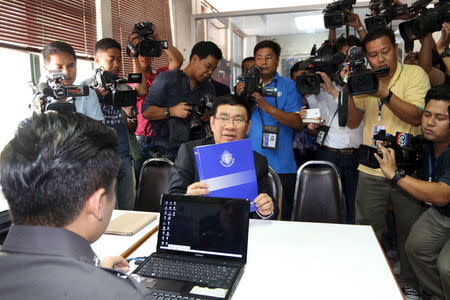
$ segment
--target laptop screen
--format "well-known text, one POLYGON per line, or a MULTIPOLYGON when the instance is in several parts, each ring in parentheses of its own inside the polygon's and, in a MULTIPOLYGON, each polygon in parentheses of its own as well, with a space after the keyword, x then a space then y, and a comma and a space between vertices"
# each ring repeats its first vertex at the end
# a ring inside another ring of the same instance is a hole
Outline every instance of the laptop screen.
POLYGON ((161 203, 160 225, 158 237, 158 252, 174 252, 199 256, 227 257, 239 260, 246 257, 248 237, 248 221, 249 201, 242 199, 219 198, 211 197, 178 195, 172 194, 164 194, 161 203))

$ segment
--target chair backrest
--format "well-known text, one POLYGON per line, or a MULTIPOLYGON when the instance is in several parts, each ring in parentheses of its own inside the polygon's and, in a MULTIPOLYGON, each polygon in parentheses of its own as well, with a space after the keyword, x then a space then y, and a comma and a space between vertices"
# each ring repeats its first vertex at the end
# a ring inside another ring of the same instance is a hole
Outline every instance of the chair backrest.
POLYGON ((280 178, 279 177, 275 170, 274 170, 269 166, 268 180, 269 188, 269 195, 273 198, 271 199, 276 199, 278 203, 279 214, 278 215, 278 220, 281 220, 282 202, 283 194, 283 190, 280 178))
POLYGON ((343 194, 339 173, 335 165, 327 161, 310 161, 305 163, 298 169, 297 174, 295 190, 293 211, 291 220, 296 221, 320 222, 329 223, 345 223, 345 200, 343 194))
POLYGON ((143 163, 140 175, 136 201, 134 210, 143 211, 160 212, 160 202, 161 194, 168 192, 170 171, 173 165, 173 162, 165 158, 150 158, 143 163))

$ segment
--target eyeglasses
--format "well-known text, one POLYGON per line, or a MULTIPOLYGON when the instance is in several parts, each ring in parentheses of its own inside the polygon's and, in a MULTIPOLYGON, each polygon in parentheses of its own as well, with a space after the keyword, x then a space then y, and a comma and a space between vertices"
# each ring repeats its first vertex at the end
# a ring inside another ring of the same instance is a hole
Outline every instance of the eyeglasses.
POLYGON ((231 119, 222 117, 218 117, 214 116, 214 118, 218 121, 221 126, 224 126, 230 123, 230 122, 234 124, 237 128, 241 128, 245 126, 248 122, 248 120, 236 119, 231 119))

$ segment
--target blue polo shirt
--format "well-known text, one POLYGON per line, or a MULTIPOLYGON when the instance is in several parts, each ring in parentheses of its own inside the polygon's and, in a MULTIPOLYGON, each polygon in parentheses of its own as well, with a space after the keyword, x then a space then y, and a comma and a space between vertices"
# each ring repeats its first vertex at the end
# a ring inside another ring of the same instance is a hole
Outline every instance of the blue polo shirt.
MULTIPOLYGON (((269 164, 277 173, 282 174, 296 173, 297 169, 293 151, 293 146, 294 130, 291 128, 282 124, 264 111, 257 107, 252 113, 251 122, 251 129, 249 135, 252 141, 253 149, 267 158, 269 164), (278 149, 274 150, 262 148, 262 131, 264 125, 275 126, 279 126, 278 149)), ((303 102, 301 97, 296 89, 295 82, 290 79, 280 76, 277 72, 273 80, 265 87, 276 87, 278 91, 278 97, 273 97, 263 96, 268 103, 285 112, 299 112, 303 102)))

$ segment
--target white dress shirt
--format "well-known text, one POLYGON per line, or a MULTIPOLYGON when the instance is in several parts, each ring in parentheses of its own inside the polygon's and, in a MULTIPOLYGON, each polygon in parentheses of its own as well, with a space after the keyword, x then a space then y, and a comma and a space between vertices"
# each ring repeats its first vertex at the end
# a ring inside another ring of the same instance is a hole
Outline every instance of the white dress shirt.
MULTIPOLYGON (((338 121, 338 113, 332 118, 338 108, 338 100, 321 88, 319 95, 310 95, 306 97, 310 108, 320 108, 321 119, 325 120, 324 124, 331 127, 330 128, 323 144, 325 146, 338 149, 353 148, 358 148, 362 142, 363 124, 363 120, 357 128, 351 129, 348 127, 340 127, 338 121)), ((338 90, 339 88, 335 85, 338 90)))

